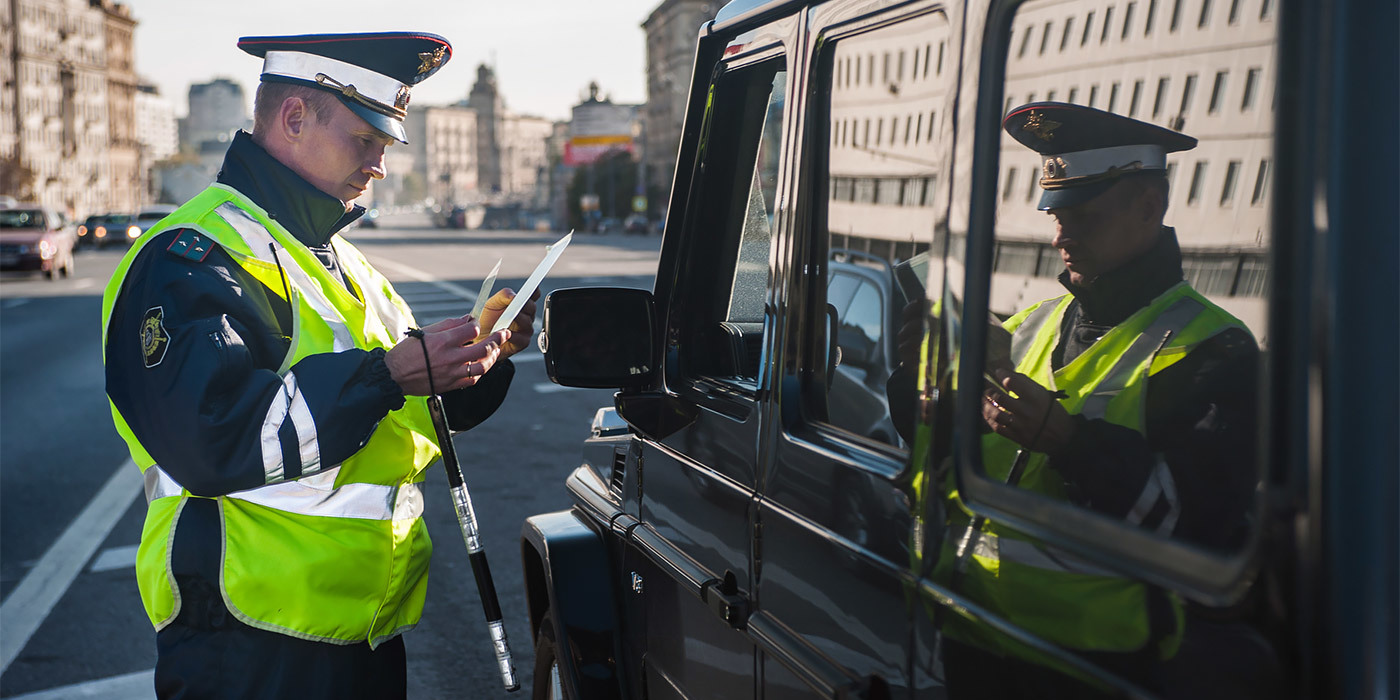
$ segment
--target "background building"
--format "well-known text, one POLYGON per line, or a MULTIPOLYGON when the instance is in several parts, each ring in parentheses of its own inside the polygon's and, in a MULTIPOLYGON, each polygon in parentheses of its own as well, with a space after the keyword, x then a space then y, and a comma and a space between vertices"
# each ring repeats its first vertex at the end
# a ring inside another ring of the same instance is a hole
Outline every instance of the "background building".
MULTIPOLYGON (((52 206, 75 218, 107 209, 111 203, 113 167, 109 148, 111 123, 108 83, 108 14, 118 26, 124 22, 116 3, 62 0, 12 0, 4 5, 0 36, 0 62, 5 63, 0 134, 0 157, 16 191, 5 193, 52 206)), ((130 45, 115 48, 117 55, 131 56, 130 45)), ((130 33, 119 28, 110 37, 117 41, 130 33)))
POLYGON ((440 206, 462 205, 476 201, 479 183, 478 141, 480 133, 477 112, 462 106, 442 107, 422 107, 409 110, 405 122, 408 145, 391 147, 386 153, 387 178, 376 185, 381 204, 408 203, 430 198, 440 206))
POLYGON ((139 82, 135 68, 133 34, 136 23, 125 5, 103 4, 107 71, 109 175, 110 186, 108 208, 121 211, 134 212, 140 209, 149 201, 147 156, 139 139, 136 103, 139 82))
MULTIPOLYGON (((724 3, 720 0, 666 0, 657 6, 642 24, 646 39, 647 102, 645 106, 645 124, 644 141, 641 145, 649 189, 668 194, 672 182, 699 32, 702 25, 713 19, 724 3)), ((658 212, 665 206, 665 202, 653 202, 652 210, 658 212)))
MULTIPOLYGON (((1264 296, 1268 277, 1267 241, 1275 82, 1275 24, 1271 1, 1223 2, 1064 0, 1037 0, 1021 7, 1015 20, 1008 59, 1005 110, 1036 100, 1058 100, 1099 108, 1183 132, 1199 140, 1197 148, 1167 156, 1170 199, 1165 224, 1175 227, 1182 250, 1185 277, 1195 288, 1250 325, 1259 339, 1265 340, 1264 296)), ((1041 161, 1038 156, 1005 135, 1001 147, 1001 172, 994 310, 1019 308, 1062 291, 1055 279, 1062 266, 1058 252, 1050 247, 1046 214, 1035 210, 1041 161)))
POLYGON ((179 151, 178 121, 175 115, 174 108, 170 101, 160 94, 157 87, 148 83, 138 84, 135 101, 136 136, 146 151, 147 162, 154 164, 172 157, 179 151))
POLYGON ((250 101, 246 96, 242 85, 227 78, 217 78, 206 83, 191 84, 188 94, 188 114, 180 123, 181 142, 196 148, 207 141, 228 143, 238 129, 252 130, 249 108, 250 101))

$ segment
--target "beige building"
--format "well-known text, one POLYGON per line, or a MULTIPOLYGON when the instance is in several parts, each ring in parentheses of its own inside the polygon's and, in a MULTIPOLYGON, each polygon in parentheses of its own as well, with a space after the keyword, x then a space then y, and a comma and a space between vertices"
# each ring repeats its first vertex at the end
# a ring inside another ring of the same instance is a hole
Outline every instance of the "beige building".
MULTIPOLYGON (((1187 282, 1248 324, 1263 339, 1267 275, 1267 223, 1274 109, 1276 28, 1271 2, 1256 0, 1036 0, 1021 7, 1013 25, 1007 69, 1005 110, 1037 100, 1056 100, 1091 106, 1177 130, 1199 139, 1197 148, 1167 156, 1170 199, 1165 224, 1176 228, 1187 282)), ((993 289, 994 310, 1013 309, 1062 292, 1055 278, 1061 268, 1059 253, 1047 243, 1054 229, 1044 212, 1036 211, 1041 158, 1005 135, 1002 141, 997 226, 999 245, 993 289)))
POLYGON ((547 184, 549 164, 548 149, 549 141, 554 132, 554 124, 546 118, 507 113, 502 121, 500 131, 501 193, 506 200, 525 205, 533 209, 541 209, 547 207, 548 197, 547 184))
MULTIPOLYGON (((131 162, 129 150, 121 149, 115 164, 110 149, 113 99, 109 91, 108 40, 117 43, 110 50, 119 57, 116 72, 123 81, 129 72, 120 62, 131 55, 129 36, 134 23, 117 3, 82 0, 14 0, 3 5, 4 31, 0 33, 0 60, 5 64, 0 133, 0 158, 11 159, 32 171, 32 192, 8 193, 29 198, 77 217, 103 211, 113 206, 114 173, 126 175, 131 162)), ((118 107, 131 104, 119 86, 116 101, 118 107)))
MULTIPOLYGON (((723 0, 663 0, 641 25, 646 34, 647 74, 647 99, 643 119, 645 125, 642 147, 648 182, 651 188, 668 194, 672 182, 699 32, 703 24, 713 19, 724 4, 723 0)), ((662 202, 653 205, 654 210, 666 205, 662 202)))
POLYGON ((548 119, 510 113, 497 89, 494 71, 482 64, 468 100, 449 106, 416 106, 409 110, 405 123, 409 144, 390 148, 386 153, 387 178, 376 186, 379 204, 406 204, 426 197, 441 205, 520 204, 543 207, 543 178, 547 177, 549 164, 547 143, 555 128, 548 119))
POLYGON ((479 135, 478 116, 474 110, 461 106, 417 107, 408 111, 405 121, 408 145, 391 147, 386 153, 386 181, 376 184, 376 189, 382 192, 423 189, 422 196, 431 197, 440 204, 464 204, 476 200, 479 183, 478 144, 479 135), (405 181, 418 178, 419 184, 405 187, 405 181))
POLYGON ((119 4, 104 4, 108 107, 109 209, 135 213, 149 202, 148 168, 149 163, 137 131, 139 125, 136 109, 139 81, 135 68, 133 33, 137 23, 131 16, 129 8, 119 4))

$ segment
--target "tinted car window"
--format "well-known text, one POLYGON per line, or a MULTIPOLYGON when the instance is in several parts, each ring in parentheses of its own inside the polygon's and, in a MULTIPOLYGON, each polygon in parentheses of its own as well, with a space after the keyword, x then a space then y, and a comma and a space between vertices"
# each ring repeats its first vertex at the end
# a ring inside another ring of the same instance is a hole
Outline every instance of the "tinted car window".
MULTIPOLYGON (((952 68, 946 18, 932 12, 896 24, 837 38, 828 44, 819 81, 830 96, 814 119, 827 127, 817 141, 824 146, 819 164, 822 196, 814 197, 818 245, 828 270, 826 289, 815 290, 811 326, 819 335, 814 347, 822 349, 825 395, 809 397, 808 407, 814 419, 858 436, 891 445, 904 445, 892 422, 887 383, 900 365, 894 342, 909 298, 922 299, 926 262, 915 273, 911 260, 925 260, 936 219, 935 195, 940 179, 941 137, 952 68), (907 297, 901 286, 907 282, 917 289, 907 297)), ((913 401, 911 376, 902 395, 913 401)))

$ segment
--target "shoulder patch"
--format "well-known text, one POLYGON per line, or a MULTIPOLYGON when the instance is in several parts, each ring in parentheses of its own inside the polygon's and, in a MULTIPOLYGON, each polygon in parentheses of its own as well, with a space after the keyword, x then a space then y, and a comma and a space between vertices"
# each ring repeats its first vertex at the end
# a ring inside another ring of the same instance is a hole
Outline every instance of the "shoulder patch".
POLYGON ((156 306, 147 310, 143 316, 140 326, 140 340, 145 367, 149 369, 158 365, 162 362, 167 350, 170 338, 163 326, 163 306, 156 306))
POLYGON ((216 245, 212 239, 199 233, 192 229, 181 229, 166 251, 177 257, 195 262, 202 262, 216 245))

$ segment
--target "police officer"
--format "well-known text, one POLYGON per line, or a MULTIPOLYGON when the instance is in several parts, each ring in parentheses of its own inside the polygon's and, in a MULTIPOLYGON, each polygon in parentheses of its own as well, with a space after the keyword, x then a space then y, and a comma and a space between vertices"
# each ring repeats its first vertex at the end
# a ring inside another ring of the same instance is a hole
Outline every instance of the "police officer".
POLYGON ((138 240, 116 270, 103 298, 104 362, 114 420, 144 478, 148 509, 136 566, 142 602, 157 632, 156 690, 160 697, 395 698, 407 694, 403 633, 420 621, 431 545, 421 516, 423 472, 439 455, 424 396, 443 393, 451 428, 467 430, 499 408, 514 375, 508 357, 528 345, 536 306, 531 300, 507 330, 485 336, 512 296, 507 289, 491 300, 482 318, 459 317, 422 329, 422 337, 404 338, 415 322, 405 302, 354 246, 337 234, 366 211, 351 202, 384 173, 383 152, 393 141, 405 141, 403 122, 412 86, 436 73, 452 56, 447 40, 424 32, 242 38, 238 46, 263 61, 253 132, 236 134, 216 182, 138 240))
MULTIPOLYGON (((1185 283, 1176 232, 1162 224, 1167 205, 1166 154, 1195 147, 1195 138, 1111 113, 1066 103, 1042 102, 1016 107, 1003 119, 1004 130, 1043 158, 1040 208, 1057 223, 1053 242, 1066 266, 1058 278, 1068 294, 1035 304, 1008 319, 1010 357, 990 369, 997 383, 984 388, 982 411, 989 432, 983 439, 983 462, 987 476, 1119 518, 1136 527, 1218 549, 1238 548, 1246 534, 1248 507, 1255 477, 1253 452, 1257 345, 1245 325, 1185 283)), ((1048 547, 1016 531, 974 517, 954 498, 949 508, 952 527, 941 573, 962 591, 1023 628, 1128 677, 1145 683, 1179 648, 1186 619, 1179 599, 1048 547)), ((948 672, 986 689, 989 679, 977 672, 999 666, 955 643, 948 672)), ((1025 657, 999 641, 958 634, 956 621, 948 629, 950 639, 1025 657)), ((1027 683, 1043 694, 1051 688, 1038 673, 1008 674, 1004 664, 996 682, 1027 683)))

